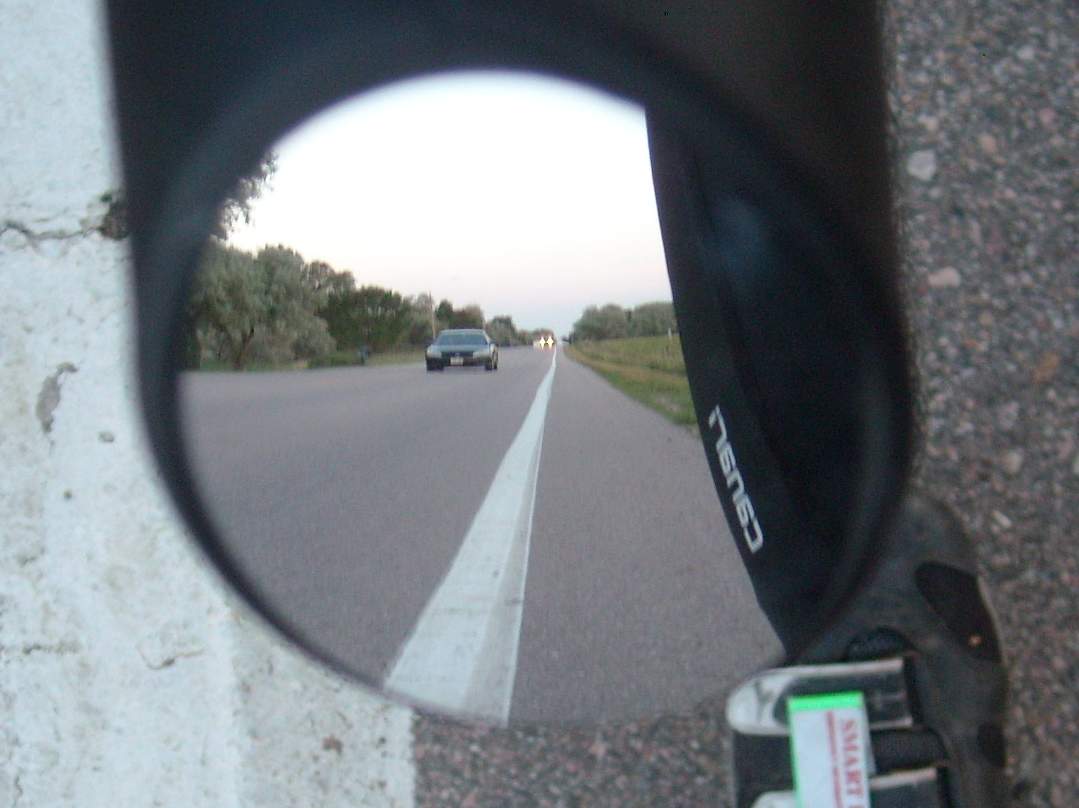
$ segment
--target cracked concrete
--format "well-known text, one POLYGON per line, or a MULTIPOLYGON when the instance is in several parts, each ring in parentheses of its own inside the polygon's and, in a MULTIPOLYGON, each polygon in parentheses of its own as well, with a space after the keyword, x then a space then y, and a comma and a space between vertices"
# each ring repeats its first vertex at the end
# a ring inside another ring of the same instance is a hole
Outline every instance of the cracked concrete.
POLYGON ((114 190, 105 192, 92 200, 87 206, 86 215, 80 219, 80 226, 75 229, 54 228, 50 229, 36 229, 26 222, 9 219, 0 222, 0 239, 10 232, 22 237, 22 244, 15 244, 11 247, 28 246, 37 250, 43 242, 58 241, 69 241, 97 234, 112 240, 122 240, 128 236, 127 210, 123 195, 118 191, 114 190))
POLYGON ((67 642, 45 643, 31 643, 23 645, 20 650, 23 655, 29 655, 37 653, 54 654, 58 655, 73 654, 77 653, 81 650, 81 646, 75 641, 65 641, 67 642))
POLYGON ((47 230, 36 232, 23 223, 7 220, 0 225, 0 238, 10 231, 21 235, 30 246, 36 246, 45 241, 67 240, 84 237, 98 230, 100 226, 96 227, 87 227, 72 231, 60 230, 47 230))
POLYGON ((0 526, 0 805, 98 807, 118 805, 192 806, 313 804, 335 806, 412 804, 411 713, 371 698, 284 648, 223 591, 189 542, 159 484, 142 432, 135 397, 126 223, 117 186, 97 5, 74 0, 0 0, 4 20, 17 22, 0 28, 5 67, 0 74, 0 526), (342 751, 322 750, 324 738, 339 739, 342 751))

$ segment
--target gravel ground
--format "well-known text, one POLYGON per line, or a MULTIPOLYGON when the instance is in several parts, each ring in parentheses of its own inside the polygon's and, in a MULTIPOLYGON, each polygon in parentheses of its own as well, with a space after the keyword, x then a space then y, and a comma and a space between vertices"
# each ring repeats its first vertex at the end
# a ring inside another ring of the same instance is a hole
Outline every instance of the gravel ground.
POLYGON ((1011 760, 1017 806, 1079 806, 1079 550, 1076 546, 1076 506, 1079 501, 1079 392, 1076 344, 1079 339, 1079 262, 1076 232, 1076 150, 1079 143, 1079 5, 1071 1, 1024 3, 919 2, 893 3, 890 20, 896 51, 893 96, 898 195, 912 323, 921 382, 920 405, 925 447, 916 472, 917 483, 953 505, 978 540, 980 562, 1001 621, 1012 673, 1011 760))
MULTIPOLYGON (((924 446, 915 471, 915 483, 953 505, 978 540, 980 561, 1000 618, 1012 668, 1013 698, 1008 731, 1015 806, 1079 806, 1079 556, 1074 528, 1079 491, 1079 395, 1076 343, 1079 339, 1079 269, 1077 265, 1075 156, 1079 137, 1079 5, 1072 0, 970 2, 962 0, 894 0, 885 7, 892 58, 893 149, 906 283, 920 379, 919 406, 924 446)), ((498 730, 467 728, 437 719, 416 720, 417 800, 420 806, 726 805, 727 739, 719 703, 686 717, 592 730, 498 730)))

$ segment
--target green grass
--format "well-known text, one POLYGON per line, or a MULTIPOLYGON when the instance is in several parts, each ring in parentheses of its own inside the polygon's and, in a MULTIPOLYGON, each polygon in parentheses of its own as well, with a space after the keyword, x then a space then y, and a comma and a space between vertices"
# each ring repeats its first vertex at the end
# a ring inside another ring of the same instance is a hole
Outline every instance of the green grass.
POLYGON ((302 360, 286 363, 258 362, 248 362, 243 369, 238 371, 228 362, 216 359, 203 359, 196 370, 208 372, 269 372, 301 369, 306 366, 302 360))
MULTIPOLYGON (((422 362, 424 358, 424 348, 409 348, 373 353, 368 356, 365 364, 369 366, 377 366, 416 363, 422 362)), ((330 354, 312 360, 307 364, 309 368, 355 366, 361 365, 358 354, 354 351, 336 351, 330 354)))
POLYGON ((418 363, 423 362, 425 357, 425 348, 409 348, 411 349, 396 350, 371 354, 368 358, 367 364, 376 366, 385 365, 418 363))
MULTIPOLYGON (((283 371, 337 367, 360 367, 359 357, 355 351, 336 351, 310 360, 298 360, 280 363, 262 362, 250 362, 241 371, 237 371, 227 362, 215 359, 204 359, 197 370, 208 372, 254 372, 283 371)), ((375 353, 368 356, 366 365, 375 366, 417 363, 422 363, 424 359, 424 348, 411 348, 375 353)))
POLYGON ((691 398, 679 339, 661 336, 582 342, 566 347, 569 356, 592 369, 622 392, 665 416, 673 423, 696 430, 696 417, 691 398))

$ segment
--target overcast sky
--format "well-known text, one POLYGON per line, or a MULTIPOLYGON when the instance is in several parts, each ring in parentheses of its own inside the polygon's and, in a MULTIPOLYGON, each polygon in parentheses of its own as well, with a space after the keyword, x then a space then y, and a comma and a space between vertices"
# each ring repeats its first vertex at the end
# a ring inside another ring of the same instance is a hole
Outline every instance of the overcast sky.
POLYGON ((550 327, 566 335, 586 305, 613 302, 626 306, 670 297, 658 225, 641 108, 567 82, 519 74, 459 73, 405 82, 343 102, 309 121, 277 144, 278 169, 271 186, 255 204, 253 223, 238 228, 229 240, 246 250, 278 242, 297 249, 307 261, 319 259, 354 273, 359 284, 379 284, 409 295, 428 291, 459 306, 477 302, 488 317, 508 313, 520 328, 550 327))

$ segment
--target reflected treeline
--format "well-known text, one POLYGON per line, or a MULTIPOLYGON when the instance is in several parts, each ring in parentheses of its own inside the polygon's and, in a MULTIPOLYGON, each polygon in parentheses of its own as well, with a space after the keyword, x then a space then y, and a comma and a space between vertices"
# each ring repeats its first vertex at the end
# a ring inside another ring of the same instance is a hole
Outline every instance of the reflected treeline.
POLYGON ((549 332, 518 330, 510 316, 502 315, 486 320, 482 309, 474 303, 457 308, 448 299, 436 304, 428 293, 410 296, 376 285, 358 285, 351 271, 338 271, 324 261, 306 262, 298 252, 285 246, 264 247, 255 254, 241 250, 214 238, 208 243, 188 301, 184 364, 190 369, 206 368, 242 370, 251 366, 308 367, 357 364, 372 354, 417 350, 429 344, 437 332, 445 328, 484 328, 499 345, 530 344, 535 334, 549 332))
POLYGON ((589 306, 574 324, 570 342, 657 336, 666 335, 670 332, 677 333, 677 326, 672 303, 667 300, 641 304, 632 308, 624 308, 612 303, 602 306, 589 306))

